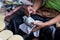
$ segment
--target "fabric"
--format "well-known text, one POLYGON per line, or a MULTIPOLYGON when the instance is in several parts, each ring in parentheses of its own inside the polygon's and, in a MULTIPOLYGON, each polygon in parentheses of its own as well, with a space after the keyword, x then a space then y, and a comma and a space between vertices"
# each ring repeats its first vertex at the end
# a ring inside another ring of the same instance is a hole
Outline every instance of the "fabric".
POLYGON ((51 26, 41 29, 40 33, 40 37, 38 37, 42 40, 54 40, 55 36, 55 32, 56 30, 54 26, 51 26))
POLYGON ((16 12, 15 11, 16 15, 14 15, 14 16, 10 21, 8 25, 6 26, 7 28, 8 29, 12 31, 13 31, 14 34, 18 34, 18 29, 19 31, 18 27, 20 23, 21 25, 23 22, 22 16, 23 17, 25 15, 24 12, 23 12, 19 10, 16 12))
MULTIPOLYGON (((20 15, 16 16, 12 19, 7 27, 9 30, 12 30, 14 34, 20 34, 20 35, 25 35, 25 33, 21 29, 19 29, 19 25, 21 25, 22 23, 24 23, 22 18, 24 16, 23 12, 21 12, 19 13, 20 15), (21 13, 21 14, 20 13, 21 13)), ((48 28, 44 28, 44 29, 40 30, 40 34, 42 34, 42 36, 40 35, 41 39, 44 39, 44 40, 50 40, 52 36, 52 33, 53 31, 52 31, 53 29, 49 27, 48 28), (41 37, 44 36, 44 38, 41 37), (43 32, 42 31, 43 30, 43 32), (52 30, 51 29, 52 29, 52 30)), ((45 22, 51 19, 50 18, 42 17, 36 14, 35 15, 31 15, 31 16, 34 20, 39 20, 39 21, 42 21, 45 22)), ((31 39, 33 34, 31 34, 31 36, 29 35, 30 40, 31 39), (31 37, 31 38, 30 38, 31 37)), ((55 27, 54 27, 55 28, 55 27)), ((34 37, 34 36, 33 36, 34 37)))
POLYGON ((45 7, 54 9, 60 12, 60 0, 46 0, 45 7))
POLYGON ((56 28, 55 37, 55 39, 53 40, 60 40, 60 28, 56 28))

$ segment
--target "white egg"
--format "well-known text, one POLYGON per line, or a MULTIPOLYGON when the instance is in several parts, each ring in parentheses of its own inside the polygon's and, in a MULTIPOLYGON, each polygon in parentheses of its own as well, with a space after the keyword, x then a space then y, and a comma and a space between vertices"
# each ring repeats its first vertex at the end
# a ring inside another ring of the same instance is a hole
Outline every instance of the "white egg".
POLYGON ((5 25, 4 21, 5 15, 0 15, 0 31, 4 30, 5 29, 5 25))
POLYGON ((7 40, 24 40, 22 36, 18 35, 14 35, 7 40))
POLYGON ((0 38, 5 39, 3 40, 7 40, 9 37, 13 36, 13 32, 9 30, 5 30, 1 32, 0 33, 0 38))
POLYGON ((0 40, 3 40, 1 37, 0 40))

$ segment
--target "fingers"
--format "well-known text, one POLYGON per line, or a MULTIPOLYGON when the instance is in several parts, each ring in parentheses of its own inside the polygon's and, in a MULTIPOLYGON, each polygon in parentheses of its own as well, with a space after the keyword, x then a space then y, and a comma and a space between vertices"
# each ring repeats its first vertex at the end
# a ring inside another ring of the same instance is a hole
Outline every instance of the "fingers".
POLYGON ((36 14, 36 10, 33 9, 33 14, 36 14))
POLYGON ((33 9, 31 6, 28 6, 27 9, 29 13, 32 13, 33 9))
POLYGON ((30 6, 28 6, 26 12, 27 10, 27 12, 29 16, 32 12, 32 14, 36 14, 36 10, 32 9, 34 8, 30 6))
POLYGON ((38 31, 36 30, 40 30, 40 28, 38 27, 34 28, 33 27, 32 32, 38 31))
POLYGON ((39 26, 41 23, 42 22, 33 22, 33 24, 39 26))
POLYGON ((36 24, 38 23, 34 22, 31 24, 38 25, 36 24))
POLYGON ((33 8, 30 6, 28 6, 25 11, 26 15, 29 16, 30 16, 30 15, 32 12, 33 8))
POLYGON ((36 26, 37 27, 32 30, 33 32, 41 29, 42 28, 44 28, 44 23, 42 22, 33 22, 34 26, 35 24, 36 26))

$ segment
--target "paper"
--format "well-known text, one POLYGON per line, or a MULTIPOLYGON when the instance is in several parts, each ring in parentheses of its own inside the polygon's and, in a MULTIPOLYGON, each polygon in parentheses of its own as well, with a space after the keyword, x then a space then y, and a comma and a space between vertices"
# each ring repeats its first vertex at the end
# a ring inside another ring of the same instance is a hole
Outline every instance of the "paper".
MULTIPOLYGON (((33 28, 31 28, 24 23, 20 25, 19 28, 24 32, 29 35, 31 32, 33 28)), ((33 32, 33 33, 35 37, 38 37, 39 36, 39 32, 41 31, 37 30, 39 31, 33 32)))

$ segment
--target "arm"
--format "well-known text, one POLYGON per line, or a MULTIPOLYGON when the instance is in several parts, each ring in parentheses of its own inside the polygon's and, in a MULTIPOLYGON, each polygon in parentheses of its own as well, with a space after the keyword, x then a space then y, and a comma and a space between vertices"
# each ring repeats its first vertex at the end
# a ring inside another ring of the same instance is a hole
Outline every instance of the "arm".
POLYGON ((32 7, 30 6, 27 7, 28 13, 32 13, 35 14, 37 10, 41 7, 42 3, 42 0, 35 0, 31 1, 33 0, 29 0, 32 2, 34 1, 34 4, 32 7))
POLYGON ((13 11, 9 12, 12 14, 21 8, 19 7, 15 8, 13 11))
POLYGON ((42 4, 42 0, 35 0, 35 2, 33 6, 34 10, 38 10, 41 6, 42 4))
POLYGON ((8 16, 12 14, 21 8, 19 7, 18 7, 13 10, 9 12, 6 12, 5 15, 8 16))
POLYGON ((32 28, 32 32, 39 30, 42 28, 47 27, 56 23, 59 21, 60 21, 60 15, 57 15, 57 16, 49 21, 42 23, 44 22, 34 22, 33 25, 34 23, 37 27, 33 29, 32 28))
POLYGON ((57 15, 57 16, 49 21, 45 22, 44 25, 47 26, 52 25, 58 22, 59 20, 60 22, 60 15, 57 15))

